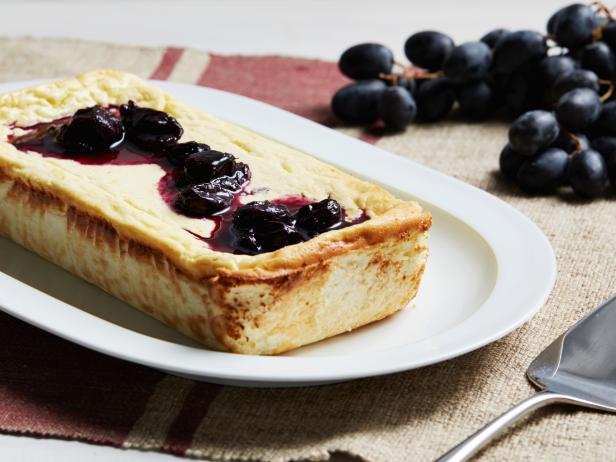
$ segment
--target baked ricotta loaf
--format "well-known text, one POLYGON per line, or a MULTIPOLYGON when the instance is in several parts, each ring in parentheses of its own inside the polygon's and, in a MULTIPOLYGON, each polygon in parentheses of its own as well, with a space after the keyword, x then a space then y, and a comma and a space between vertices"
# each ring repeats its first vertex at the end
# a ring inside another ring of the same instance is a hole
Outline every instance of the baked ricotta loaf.
POLYGON ((0 234, 18 243, 211 348, 246 354, 277 354, 348 331, 386 317, 406 306, 417 292, 427 258, 427 234, 432 217, 415 202, 402 201, 380 187, 347 174, 290 147, 185 105, 155 86, 132 75, 111 70, 95 70, 67 80, 42 85, 0 96, 0 234), (67 117, 88 106, 118 107, 130 101, 141 107, 162 111, 176 118, 183 128, 182 141, 200 141, 219 151, 229 153, 251 169, 251 180, 238 199, 243 204, 298 196, 314 200, 333 199, 342 207, 349 226, 333 229, 299 243, 252 255, 219 250, 208 241, 216 232, 217 220, 178 213, 161 195, 159 184, 166 172, 156 163, 92 164, 22 149, 13 142, 38 126, 67 117))

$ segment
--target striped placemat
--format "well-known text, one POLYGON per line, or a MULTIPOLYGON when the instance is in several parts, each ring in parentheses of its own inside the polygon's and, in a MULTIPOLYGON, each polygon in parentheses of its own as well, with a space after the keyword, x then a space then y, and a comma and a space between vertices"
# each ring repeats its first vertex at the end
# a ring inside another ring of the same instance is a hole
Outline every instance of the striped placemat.
MULTIPOLYGON (((557 285, 546 307, 530 322, 501 341, 457 359, 433 366, 395 375, 321 387, 290 389, 242 389, 189 381, 98 354, 62 340, 0 313, 0 430, 11 433, 72 439, 121 447, 162 451, 190 457, 229 460, 291 461, 306 458, 321 460, 333 453, 351 453, 371 461, 430 460, 533 391, 522 374, 530 360, 564 329, 616 290, 616 204, 612 198, 587 204, 568 198, 528 198, 500 181, 496 170, 498 153, 506 138, 506 126, 497 123, 467 124, 453 122, 411 126, 405 134, 387 135, 337 125, 327 108, 333 92, 347 81, 338 73, 335 63, 276 56, 223 56, 182 48, 148 48, 59 39, 0 38, 0 82, 69 76, 92 68, 112 67, 150 78, 210 86, 265 101, 423 163, 496 194, 530 216, 545 231, 554 246, 560 266, 557 285)), ((615 418, 605 414, 554 410, 511 432, 482 454, 488 460, 613 460, 616 437, 615 418)))

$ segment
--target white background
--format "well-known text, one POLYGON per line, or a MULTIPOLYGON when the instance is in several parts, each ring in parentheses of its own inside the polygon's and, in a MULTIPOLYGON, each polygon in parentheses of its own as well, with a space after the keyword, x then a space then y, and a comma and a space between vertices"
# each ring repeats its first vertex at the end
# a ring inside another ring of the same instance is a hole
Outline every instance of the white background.
MULTIPOLYGON (((403 43, 411 33, 424 29, 436 29, 448 33, 457 41, 475 40, 495 27, 544 30, 547 19, 560 6, 571 2, 550 0, 468 0, 464 1, 414 0, 272 0, 264 1, 230 0, 175 1, 153 0, 148 1, 114 0, 101 1, 83 0, 12 1, 0 0, 1 34, 10 36, 71 37, 138 45, 190 47, 225 54, 282 54, 335 60, 344 49, 356 43, 374 41, 390 46, 399 58, 403 59, 403 43)), ((178 458, 159 454, 125 451, 73 442, 34 439, 26 437, 0 436, 0 460, 13 462, 38 461, 146 461, 172 461, 178 458)))

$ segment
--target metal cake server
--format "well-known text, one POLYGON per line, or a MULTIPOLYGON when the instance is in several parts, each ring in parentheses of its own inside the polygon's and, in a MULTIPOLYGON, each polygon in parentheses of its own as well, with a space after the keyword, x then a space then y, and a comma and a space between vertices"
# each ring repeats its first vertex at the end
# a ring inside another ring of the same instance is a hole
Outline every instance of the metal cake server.
POLYGON ((468 460, 508 426, 517 421, 528 413, 544 406, 555 403, 574 404, 603 411, 616 412, 616 296, 577 322, 543 351, 530 365, 527 371, 527 376, 541 391, 522 402, 493 421, 439 458, 436 462, 456 462, 468 460))

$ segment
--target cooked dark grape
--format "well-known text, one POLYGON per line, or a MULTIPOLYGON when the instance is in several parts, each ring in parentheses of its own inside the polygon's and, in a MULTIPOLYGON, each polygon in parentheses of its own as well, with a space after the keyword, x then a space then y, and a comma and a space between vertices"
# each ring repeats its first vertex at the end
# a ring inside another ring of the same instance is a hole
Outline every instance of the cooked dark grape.
POLYGON ((592 148, 600 153, 603 157, 605 161, 608 174, 613 186, 616 186, 616 137, 601 137, 593 139, 592 143, 592 148))
POLYGON ((584 88, 572 90, 566 93, 559 99, 555 109, 555 113, 557 120, 569 130, 575 132, 581 131, 592 124, 599 117, 601 110, 601 102, 599 96, 594 91, 584 88))
POLYGON ((241 230, 255 229, 259 230, 263 230, 268 228, 269 223, 278 222, 289 225, 293 225, 293 217, 286 206, 281 204, 277 204, 267 201, 255 201, 240 207, 235 213, 233 221, 234 227, 241 230))
POLYGON ((509 30, 501 28, 493 30, 489 32, 479 40, 484 43, 489 47, 493 49, 496 44, 502 37, 510 32, 509 30))
POLYGON ((164 152, 169 162, 176 166, 183 166, 186 159, 189 155, 196 153, 210 150, 210 148, 207 144, 191 141, 189 142, 173 144, 165 148, 164 152))
POLYGON ((346 50, 341 56, 338 64, 341 72, 350 78, 356 80, 373 79, 378 78, 380 73, 390 74, 393 64, 393 52, 388 48, 382 45, 374 43, 364 43, 352 47, 346 50))
POLYGON ((576 150, 581 150, 588 149, 590 143, 588 139, 585 135, 580 133, 574 134, 567 133, 561 130, 558 136, 551 145, 551 147, 558 148, 563 150, 568 153, 572 153, 576 150))
POLYGON ((494 95, 492 89, 488 83, 484 81, 476 81, 463 86, 458 91, 458 101, 460 109, 463 115, 470 119, 483 119, 490 115, 494 109, 494 95))
POLYGON ((297 221, 297 226, 308 231, 320 233, 325 231, 339 224, 342 220, 342 210, 338 202, 332 199, 324 199, 322 201, 306 205, 300 208, 296 215, 297 221))
POLYGON ((407 40, 404 47, 405 54, 410 61, 417 66, 431 70, 438 70, 442 69, 443 63, 454 47, 454 43, 452 39, 446 35, 435 31, 423 31, 410 36, 407 40))
POLYGON ((490 49, 484 42, 466 42, 454 48, 446 59, 443 66, 443 70, 445 74, 452 82, 459 83, 464 83, 485 78, 489 71, 492 59, 492 54, 490 49))
POLYGON ((265 250, 255 234, 254 230, 250 229, 243 232, 237 236, 236 241, 236 245, 238 249, 243 253, 252 254, 257 254, 262 252, 265 250))
POLYGON ((573 71, 578 69, 579 65, 575 60, 568 56, 548 56, 541 61, 539 65, 539 70, 546 85, 551 87, 559 78, 573 71))
POLYGON ((161 150, 178 141, 183 133, 183 129, 176 119, 164 112, 148 108, 139 107, 135 105, 133 101, 129 101, 129 104, 121 105, 120 111, 128 139, 141 148, 151 150, 161 150))
POLYGON ((540 61, 547 54, 547 46, 545 42, 545 38, 539 33, 532 31, 523 30, 509 33, 504 35, 496 44, 493 51, 493 67, 496 72, 510 73, 516 70, 526 68, 540 61))
POLYGON ((63 126, 60 130, 58 141, 68 153, 83 154, 106 151, 123 139, 124 135, 124 128, 120 119, 115 116, 109 111, 99 106, 94 106, 76 111, 68 124, 63 126))
POLYGON ((518 171, 523 163, 528 159, 528 157, 520 154, 511 148, 510 144, 507 144, 502 150, 500 154, 499 161, 500 169, 503 174, 509 179, 516 180, 518 171))
POLYGON ((600 88, 599 79, 595 73, 591 71, 582 69, 578 69, 563 75, 557 78, 552 88, 551 93, 554 100, 557 101, 561 96, 570 91, 577 88, 587 88, 598 93, 600 88))
POLYGON ((220 176, 229 176, 233 174, 235 170, 235 157, 230 154, 214 150, 195 152, 187 157, 184 164, 184 170, 186 175, 194 182, 208 182, 220 176))
POLYGON ((592 71, 601 79, 611 80, 616 70, 616 57, 608 45, 602 42, 595 42, 584 47, 580 53, 580 61, 583 68, 592 71))
POLYGON ((381 80, 375 79, 373 80, 365 80, 350 84, 338 90, 332 100, 332 109, 335 115, 344 122, 364 124, 374 122, 378 116, 378 102, 381 92, 388 86, 381 80))
POLYGON ((568 155, 565 151, 555 148, 548 148, 548 149, 531 158, 527 158, 520 167, 517 173, 517 184, 525 191, 531 193, 549 192, 553 190, 565 181, 568 162, 568 155))
POLYGON ((235 213, 233 223, 235 231, 238 237, 237 241, 240 248, 251 253, 257 253, 276 250, 285 246, 301 242, 305 239, 294 226, 294 220, 286 206, 279 204, 274 204, 268 201, 250 203, 239 208, 235 213))
POLYGON ((212 216, 228 210, 233 200, 233 194, 217 186, 206 183, 189 186, 179 192, 174 204, 176 208, 189 215, 199 217, 212 216))
POLYGON ((229 175, 225 175, 215 178, 208 183, 219 186, 224 189, 233 192, 239 192, 245 184, 251 179, 251 173, 247 164, 239 162, 235 166, 234 172, 229 175))
POLYGON ((427 122, 433 122, 444 118, 452 109, 455 99, 455 88, 451 82, 445 78, 440 78, 422 82, 417 91, 416 100, 418 109, 417 116, 420 120, 427 122))
POLYGON ((549 146, 557 137, 559 133, 559 129, 557 121, 553 114, 549 112, 540 110, 534 110, 526 113, 517 118, 512 124, 509 130, 509 141, 512 148, 520 154, 529 156, 549 146))
POLYGON ((616 101, 610 101, 603 104, 599 117, 594 125, 595 130, 602 135, 616 136, 616 101))
POLYGON ((385 124, 388 127, 395 130, 403 130, 414 118, 417 111, 417 107, 415 101, 407 89, 397 86, 395 87, 390 87, 382 91, 379 99, 378 108, 379 117, 385 124))
POLYGON ((304 241, 303 235, 293 226, 278 222, 269 223, 269 228, 265 231, 261 231, 254 229, 249 229, 238 234, 237 244, 240 250, 244 250, 248 253, 260 253, 266 251, 272 251, 277 250, 286 246, 296 244, 304 241))
POLYGON ((593 38, 593 31, 597 25, 597 16, 590 6, 579 4, 573 4, 563 8, 555 13, 555 18, 551 27, 555 39, 559 44, 572 50, 576 50, 591 42, 593 38))
POLYGON ((598 197, 604 194, 607 190, 609 186, 609 181, 606 162, 602 156, 596 151, 589 149, 577 152, 570 159, 567 173, 568 181, 576 193, 582 196, 590 198, 598 197))

